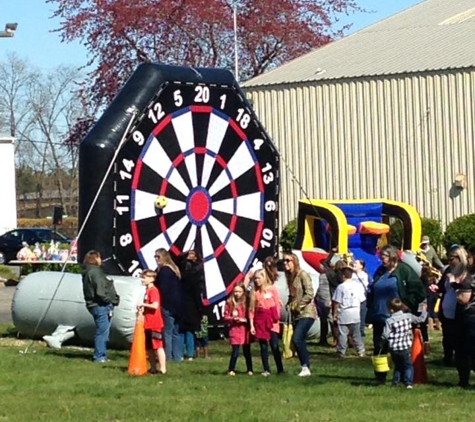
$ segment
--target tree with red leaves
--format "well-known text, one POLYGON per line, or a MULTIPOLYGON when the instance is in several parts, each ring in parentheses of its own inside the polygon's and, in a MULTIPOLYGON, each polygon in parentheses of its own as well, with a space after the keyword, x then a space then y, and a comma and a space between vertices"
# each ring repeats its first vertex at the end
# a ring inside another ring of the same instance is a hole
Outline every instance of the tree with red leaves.
POLYGON ((240 79, 245 80, 326 44, 341 36, 347 27, 338 26, 338 16, 360 9, 355 0, 129 0, 47 0, 57 6, 54 16, 59 17, 63 23, 58 30, 65 41, 81 39, 90 52, 90 63, 94 68, 90 76, 89 97, 94 105, 106 104, 112 100, 139 63, 151 62, 200 67, 234 68, 234 41, 233 8, 237 10, 237 32, 239 52, 240 79))

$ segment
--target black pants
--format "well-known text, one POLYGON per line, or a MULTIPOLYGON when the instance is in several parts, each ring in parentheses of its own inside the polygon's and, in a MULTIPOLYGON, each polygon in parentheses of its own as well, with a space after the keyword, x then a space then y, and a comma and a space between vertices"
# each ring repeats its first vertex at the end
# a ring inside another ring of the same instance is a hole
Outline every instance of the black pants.
MULTIPOLYGON (((276 332, 271 333, 270 345, 275 362, 277 369, 277 373, 283 373, 284 371, 281 354, 279 346, 279 338, 276 332)), ((265 340, 259 340, 260 349, 262 362, 264 371, 270 372, 269 359, 268 344, 269 342, 265 340)))
MULTIPOLYGON (((237 362, 240 352, 240 345, 232 345, 232 351, 230 360, 229 365, 229 371, 235 371, 237 362)), ((250 345, 246 344, 247 345, 242 345, 243 353, 246 363, 247 372, 253 372, 253 368, 252 361, 250 345)))
POLYGON ((324 303, 320 301, 316 301, 319 316, 320 320, 320 338, 319 342, 322 344, 326 344, 328 340, 329 329, 330 323, 331 309, 330 307, 326 307, 324 303))
POLYGON ((419 328, 420 329, 423 342, 426 343, 430 341, 429 337, 428 328, 428 319, 426 318, 427 319, 423 322, 419 324, 415 325, 414 329, 415 328, 419 328))
POLYGON ((446 365, 450 365, 452 363, 454 355, 456 334, 457 327, 454 319, 448 319, 442 316, 441 316, 440 320, 442 325, 442 333, 443 337, 442 340, 444 356, 443 360, 446 365))
MULTIPOLYGON (((384 355, 388 353, 389 351, 387 342, 382 343, 382 334, 385 326, 385 322, 373 322, 373 344, 374 350, 373 355, 376 356, 380 354, 384 355)), ((375 376, 378 382, 385 384, 388 372, 378 372, 374 371, 375 376)))
POLYGON ((471 315, 465 315, 456 318, 455 347, 455 361, 459 377, 459 385, 464 387, 468 386, 471 372, 473 369, 475 372, 475 314, 471 315))

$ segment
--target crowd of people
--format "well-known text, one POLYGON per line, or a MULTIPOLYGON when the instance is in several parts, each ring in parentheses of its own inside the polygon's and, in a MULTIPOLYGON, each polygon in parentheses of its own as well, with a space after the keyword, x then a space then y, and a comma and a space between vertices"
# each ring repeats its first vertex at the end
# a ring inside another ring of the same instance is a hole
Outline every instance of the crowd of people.
MULTIPOLYGON (((389 245, 379 250, 382 264, 371 278, 366 271, 364 261, 360 259, 352 261, 330 257, 321 264, 318 292, 315 292, 310 275, 300 268, 299 258, 294 253, 285 253, 283 260, 289 296, 285 306, 275 283, 278 278, 277 263, 273 257, 266 258, 261 268, 251 270, 241 283, 237 284, 226 303, 224 318, 229 327, 229 341, 231 346, 228 374, 235 377, 240 350, 244 355, 247 375, 254 375, 251 347, 253 340, 259 344, 263 377, 270 377, 269 346, 273 357, 277 374, 285 374, 281 346, 281 314, 286 311, 294 329, 291 340, 301 366, 298 376, 307 377, 312 374, 306 336, 316 319, 320 318, 320 346, 336 346, 336 358, 344 358, 349 347, 354 347, 359 357, 366 357, 365 338, 368 324, 372 329, 373 356, 391 355, 394 364, 393 385, 404 383, 409 390, 413 387, 413 369, 411 360, 412 332, 416 326, 420 328, 425 342, 429 344, 427 326, 430 321, 441 321, 445 365, 451 365, 455 362, 461 387, 468 387, 470 374, 475 365, 475 251, 466 251, 463 247, 455 245, 448 251, 449 263, 438 280, 424 270, 419 277, 412 267, 401 260, 399 250, 389 245)), ((156 252, 157 270, 145 270, 141 276, 147 292, 143 303, 139 304, 138 313, 145 318, 146 346, 150 360, 150 373, 165 373, 167 361, 193 360, 198 352, 209 359, 208 323, 202 304, 204 273, 202 263, 197 252, 191 249, 180 262, 175 262, 167 250, 159 248, 156 252)), ((107 343, 113 307, 120 302, 112 280, 102 272, 100 255, 96 250, 86 253, 83 280, 86 305, 96 324, 94 362, 107 361, 107 343)), ((375 365, 375 378, 378 383, 385 384, 388 372, 375 365)), ((428 239, 423 238, 422 251, 430 252, 428 239)), ((436 254, 428 257, 431 263, 442 264, 436 254)))

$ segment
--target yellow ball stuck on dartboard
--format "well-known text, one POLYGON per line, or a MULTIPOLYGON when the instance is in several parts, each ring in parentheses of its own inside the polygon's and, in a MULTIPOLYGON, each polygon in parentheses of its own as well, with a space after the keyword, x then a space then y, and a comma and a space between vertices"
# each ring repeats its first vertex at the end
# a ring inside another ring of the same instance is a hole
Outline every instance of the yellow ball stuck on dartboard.
POLYGON ((155 206, 159 209, 163 209, 167 206, 168 202, 168 199, 164 196, 158 196, 155 201, 155 206))

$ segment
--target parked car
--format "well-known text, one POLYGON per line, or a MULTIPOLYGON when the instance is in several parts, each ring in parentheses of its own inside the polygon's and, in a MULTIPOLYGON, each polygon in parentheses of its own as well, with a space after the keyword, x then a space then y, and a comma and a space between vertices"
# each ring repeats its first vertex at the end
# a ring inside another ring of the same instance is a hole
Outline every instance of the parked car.
POLYGON ((17 253, 22 247, 22 242, 27 242, 30 246, 36 243, 50 243, 51 241, 63 243, 70 243, 72 240, 51 228, 19 228, 5 233, 0 236, 0 264, 5 264, 12 260, 16 260, 17 253))

